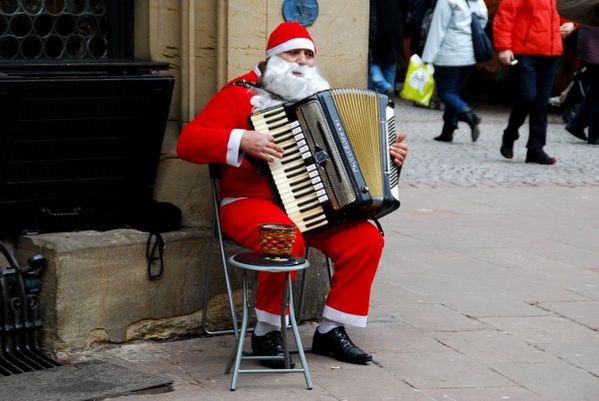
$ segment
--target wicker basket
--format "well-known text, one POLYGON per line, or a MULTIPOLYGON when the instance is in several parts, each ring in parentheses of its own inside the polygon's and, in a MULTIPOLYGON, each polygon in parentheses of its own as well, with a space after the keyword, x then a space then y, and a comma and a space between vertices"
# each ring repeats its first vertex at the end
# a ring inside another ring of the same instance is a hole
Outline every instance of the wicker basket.
POLYGON ((259 226, 261 248, 265 256, 291 257, 293 245, 296 237, 296 226, 283 224, 263 224, 259 226))

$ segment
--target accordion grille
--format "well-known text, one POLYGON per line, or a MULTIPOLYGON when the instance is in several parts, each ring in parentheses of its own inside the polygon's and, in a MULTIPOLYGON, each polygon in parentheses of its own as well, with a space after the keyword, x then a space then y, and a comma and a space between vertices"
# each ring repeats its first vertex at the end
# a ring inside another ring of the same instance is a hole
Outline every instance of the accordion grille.
POLYGON ((339 209, 355 201, 356 197, 352 187, 346 170, 338 167, 343 165, 342 157, 338 148, 330 145, 335 143, 334 136, 327 124, 318 123, 326 120, 324 112, 320 103, 316 101, 311 101, 302 105, 298 110, 298 117, 302 124, 307 127, 307 131, 311 133, 311 139, 314 143, 315 148, 325 149, 333 161, 324 165, 324 175, 328 178, 327 181, 332 189, 330 199, 334 209, 339 209))
POLYGON ((333 89, 331 94, 338 112, 359 164, 366 183, 373 197, 384 197, 383 178, 383 169, 381 137, 381 118, 379 110, 379 102, 377 93, 358 89, 333 89))

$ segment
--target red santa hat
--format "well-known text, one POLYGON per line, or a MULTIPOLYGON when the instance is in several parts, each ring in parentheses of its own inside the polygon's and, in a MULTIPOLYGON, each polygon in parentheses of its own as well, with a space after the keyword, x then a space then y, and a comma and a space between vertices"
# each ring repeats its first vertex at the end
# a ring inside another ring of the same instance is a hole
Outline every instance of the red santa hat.
POLYGON ((306 29, 300 24, 300 23, 293 21, 295 22, 283 22, 271 33, 267 45, 266 54, 266 58, 294 49, 307 49, 312 50, 316 55, 316 47, 312 38, 306 29))

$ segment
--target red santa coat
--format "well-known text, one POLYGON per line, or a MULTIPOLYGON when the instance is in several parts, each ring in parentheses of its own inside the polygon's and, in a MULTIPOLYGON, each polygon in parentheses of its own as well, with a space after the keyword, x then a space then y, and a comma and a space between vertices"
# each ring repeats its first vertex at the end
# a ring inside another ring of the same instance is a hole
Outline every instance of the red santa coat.
MULTIPOLYGON (((252 107, 250 100, 254 94, 244 87, 229 84, 213 97, 197 117, 184 127, 177 144, 177 152, 181 159, 200 164, 213 163, 221 164, 220 199, 229 197, 242 198, 222 207, 220 213, 223 232, 237 242, 254 251, 260 251, 258 225, 264 223, 293 224, 286 214, 273 202, 273 195, 265 178, 245 159, 238 168, 227 164, 227 153, 231 132, 236 129, 249 129, 248 120, 252 107)), ((304 237, 298 232, 293 251, 293 256, 304 256, 306 246, 316 247, 333 260, 335 270, 332 284, 322 316, 343 324, 365 326, 368 313, 371 287, 383 247, 383 238, 373 225, 365 221, 358 221, 344 224, 304 237)), ((256 299, 256 311, 258 320, 280 325, 280 306, 284 284, 284 274, 259 273, 256 299)), ((233 80, 257 81, 258 76, 254 71, 233 80)))
MULTIPOLYGON (((232 197, 254 197, 264 199, 273 199, 272 193, 265 178, 244 158, 240 167, 234 167, 226 164, 227 148, 232 129, 249 129, 247 117, 251 114, 252 106, 249 101, 254 94, 244 87, 233 85, 226 85, 224 89, 219 92, 213 97, 196 118, 184 127, 177 143, 177 151, 179 158, 195 163, 202 164, 213 163, 221 165, 221 177, 220 194, 221 198, 232 197)), ((244 80, 255 82, 259 76, 253 71, 231 81, 244 80)))

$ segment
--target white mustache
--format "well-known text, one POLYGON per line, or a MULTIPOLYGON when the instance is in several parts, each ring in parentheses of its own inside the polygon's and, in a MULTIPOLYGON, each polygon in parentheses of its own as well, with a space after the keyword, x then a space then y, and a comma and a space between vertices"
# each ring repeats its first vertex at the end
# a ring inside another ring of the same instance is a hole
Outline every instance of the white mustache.
POLYGON ((268 60, 266 69, 263 78, 264 87, 288 100, 294 101, 299 100, 311 95, 316 92, 329 88, 328 84, 319 74, 317 68, 299 64, 294 62, 289 62, 278 56, 273 56, 268 60))
POLYGON ((303 76, 313 75, 313 68, 315 67, 310 67, 306 65, 300 65, 296 63, 289 63, 289 70, 293 73, 299 74, 303 76))

